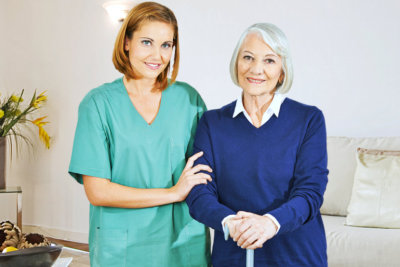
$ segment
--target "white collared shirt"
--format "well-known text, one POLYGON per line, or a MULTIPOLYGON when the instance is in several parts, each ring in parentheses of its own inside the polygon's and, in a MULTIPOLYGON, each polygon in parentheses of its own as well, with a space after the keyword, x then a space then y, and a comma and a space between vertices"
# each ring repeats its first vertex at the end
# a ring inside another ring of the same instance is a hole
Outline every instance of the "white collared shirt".
MULTIPOLYGON (((260 126, 264 124, 275 114, 276 117, 280 116, 279 115, 281 105, 285 99, 286 97, 285 95, 277 93, 275 93, 272 101, 270 105, 263 115, 262 119, 261 124, 260 126)), ((242 99, 242 93, 238 98, 236 103, 235 108, 233 115, 233 119, 234 118, 242 112, 251 124, 253 124, 249 114, 247 112, 244 107, 242 99)))
MULTIPOLYGON (((272 101, 270 105, 263 115, 260 127, 264 124, 274 115, 278 118, 280 110, 282 104, 286 97, 286 96, 283 95, 278 93, 275 93, 272 101)), ((242 93, 238 98, 236 102, 235 109, 232 117, 234 118, 240 114, 242 112, 247 119, 252 125, 253 123, 250 116, 245 109, 243 104, 242 97, 242 93)), ((270 214, 269 215, 268 213, 263 215, 268 217, 274 222, 277 227, 277 231, 276 231, 275 235, 277 234, 280 228, 280 225, 276 218, 270 214)), ((222 221, 222 227, 224 227, 224 225, 227 219, 234 217, 236 215, 227 215, 222 221)))

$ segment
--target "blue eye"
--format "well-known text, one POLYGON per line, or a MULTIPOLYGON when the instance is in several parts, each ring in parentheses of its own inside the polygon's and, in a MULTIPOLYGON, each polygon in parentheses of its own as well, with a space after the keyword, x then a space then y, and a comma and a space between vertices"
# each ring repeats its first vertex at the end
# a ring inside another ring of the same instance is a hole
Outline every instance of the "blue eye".
POLYGON ((149 40, 143 40, 140 42, 146 46, 150 46, 151 45, 151 41, 149 40))
POLYGON ((171 44, 169 43, 163 43, 162 46, 162 48, 170 48, 171 46, 171 44))

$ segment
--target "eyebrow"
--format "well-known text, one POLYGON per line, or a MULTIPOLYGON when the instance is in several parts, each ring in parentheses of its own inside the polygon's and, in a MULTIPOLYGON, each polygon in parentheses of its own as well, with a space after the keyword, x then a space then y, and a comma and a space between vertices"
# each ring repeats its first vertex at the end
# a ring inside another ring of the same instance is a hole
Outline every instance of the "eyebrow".
MULTIPOLYGON (((151 38, 147 37, 139 37, 142 39, 146 39, 151 41, 153 42, 155 41, 151 38)), ((165 41, 164 43, 173 43, 173 41, 167 40, 169 41, 165 41)))
POLYGON ((247 50, 242 51, 248 53, 250 54, 254 54, 253 53, 247 50))
MULTIPOLYGON (((267 54, 263 57, 272 56, 278 57, 278 55, 274 53, 269 53, 267 54)), ((253 55, 254 54, 250 51, 246 50, 242 51, 253 55)))
POLYGON ((151 38, 147 37, 139 37, 142 39, 147 39, 153 41, 155 41, 151 38))

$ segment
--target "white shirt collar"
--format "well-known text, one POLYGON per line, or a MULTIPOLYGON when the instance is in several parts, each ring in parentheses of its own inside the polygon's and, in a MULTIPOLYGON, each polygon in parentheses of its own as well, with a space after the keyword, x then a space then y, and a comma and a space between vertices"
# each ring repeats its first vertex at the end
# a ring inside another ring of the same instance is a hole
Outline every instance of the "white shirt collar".
MULTIPOLYGON (((279 115, 280 109, 282 104, 286 97, 285 95, 279 93, 275 93, 272 101, 270 105, 266 111, 263 115, 262 121, 261 124, 262 125, 268 121, 272 116, 274 113, 277 118, 279 115)), ((239 114, 242 112, 249 121, 251 124, 252 122, 250 116, 244 108, 243 102, 242 99, 242 95, 241 93, 236 102, 235 109, 232 117, 234 118, 239 114)))

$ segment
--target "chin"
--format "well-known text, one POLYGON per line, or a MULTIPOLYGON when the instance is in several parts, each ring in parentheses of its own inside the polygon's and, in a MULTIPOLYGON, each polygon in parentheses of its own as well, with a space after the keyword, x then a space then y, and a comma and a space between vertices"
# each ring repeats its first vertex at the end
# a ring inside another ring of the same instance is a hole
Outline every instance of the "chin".
POLYGON ((268 94, 273 94, 273 90, 272 92, 268 90, 267 90, 264 88, 253 88, 255 87, 251 88, 243 89, 245 93, 251 96, 260 96, 268 94))
POLYGON ((153 72, 145 72, 147 73, 143 73, 143 77, 147 79, 155 79, 162 73, 160 72, 155 72, 157 73, 153 72))

